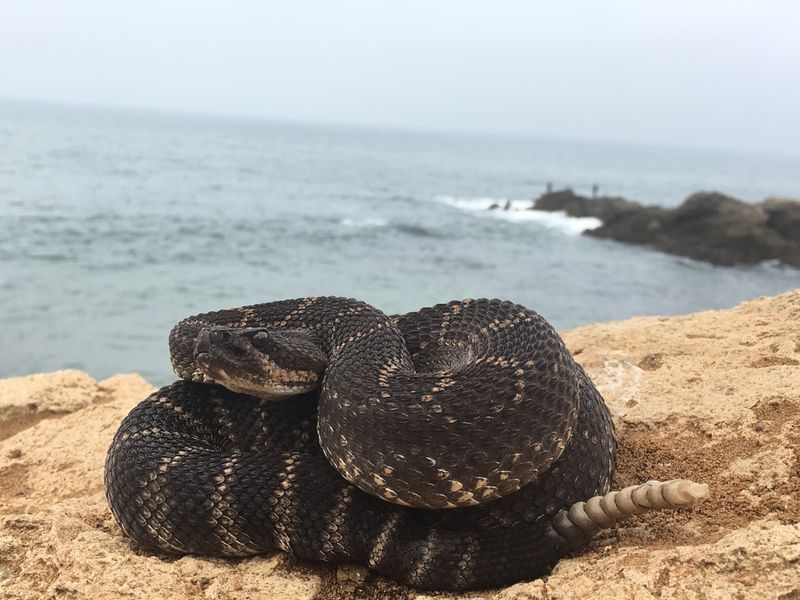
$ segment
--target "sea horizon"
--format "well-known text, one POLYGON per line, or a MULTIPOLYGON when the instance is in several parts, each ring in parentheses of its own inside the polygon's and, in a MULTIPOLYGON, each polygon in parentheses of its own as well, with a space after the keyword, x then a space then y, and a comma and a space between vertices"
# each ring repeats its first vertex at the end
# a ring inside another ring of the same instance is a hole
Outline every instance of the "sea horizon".
POLYGON ((743 157, 769 159, 779 161, 800 162, 800 147, 793 152, 784 148, 765 148, 749 146, 714 145, 636 140, 549 136, 528 132, 487 131, 394 125, 378 123, 354 122, 272 115, 262 115, 251 113, 219 112, 170 107, 142 106, 54 99, 0 96, 0 105, 36 106, 103 112, 140 113, 165 116, 178 119, 199 120, 240 121, 247 123, 317 129, 328 129, 340 131, 358 131, 377 134, 422 135, 456 138, 492 139, 513 142, 525 142, 622 148, 726 154, 743 157))

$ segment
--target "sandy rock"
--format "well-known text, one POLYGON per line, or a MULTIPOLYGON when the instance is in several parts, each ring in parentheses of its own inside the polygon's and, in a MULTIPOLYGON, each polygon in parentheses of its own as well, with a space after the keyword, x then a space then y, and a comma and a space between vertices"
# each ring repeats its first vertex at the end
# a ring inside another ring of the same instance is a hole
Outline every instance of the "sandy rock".
POLYGON ((603 577, 597 577, 596 565, 588 565, 578 560, 563 561, 548 579, 545 588, 552 600, 582 600, 586 598, 635 598, 639 599, 674 598, 727 600, 745 595, 754 598, 777 597, 779 590, 792 590, 798 583, 798 560, 800 556, 800 527, 796 524, 785 526, 776 521, 757 521, 724 536, 715 542, 692 545, 680 545, 670 548, 617 548, 607 547, 602 559, 603 577))
MULTIPOLYGON (((499 590, 462 594, 466 598, 507 600, 613 598, 800 598, 800 289, 774 298, 761 298, 732 309, 671 318, 650 317, 584 327, 565 333, 565 341, 598 385, 614 414, 620 446, 620 461, 615 488, 653 479, 686 477, 709 484, 712 498, 691 511, 648 514, 603 534, 589 548, 560 562, 549 577, 499 590)), ((343 589, 334 566, 298 562, 280 553, 242 560, 152 555, 138 550, 126 540, 108 510, 103 491, 103 462, 110 439, 123 416, 154 388, 137 375, 121 375, 99 382, 76 370, 0 380, 0 470, 0 597, 5 598, 449 598, 446 594, 422 594, 374 576, 343 589)))
POLYGON ((48 374, 39 374, 7 379, 0 388, 0 440, 5 439, 16 433, 33 425, 43 419, 60 416, 78 410, 91 403, 97 392, 97 384, 89 375, 72 369, 48 374))

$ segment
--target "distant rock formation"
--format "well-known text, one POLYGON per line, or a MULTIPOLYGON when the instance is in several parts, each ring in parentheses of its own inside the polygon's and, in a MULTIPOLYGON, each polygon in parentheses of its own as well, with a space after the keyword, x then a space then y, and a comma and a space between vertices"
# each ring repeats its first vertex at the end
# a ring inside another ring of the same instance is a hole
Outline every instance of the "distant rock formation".
MULTIPOLYGON (((507 199, 502 207, 503 211, 507 211, 511 209, 511 201, 507 199)), ((496 210, 501 208, 501 205, 497 202, 493 202, 488 208, 488 210, 496 210)))
POLYGON ((674 209, 643 205, 618 197, 589 198, 566 190, 545 194, 535 201, 533 208, 546 211, 564 211, 573 217, 596 217, 604 223, 600 227, 585 231, 586 235, 630 243, 646 245, 668 253, 705 261, 720 265, 754 264, 767 260, 779 260, 788 265, 800 267, 800 202, 788 199, 772 198, 758 204, 749 204, 717 192, 702 192, 694 194, 674 209))

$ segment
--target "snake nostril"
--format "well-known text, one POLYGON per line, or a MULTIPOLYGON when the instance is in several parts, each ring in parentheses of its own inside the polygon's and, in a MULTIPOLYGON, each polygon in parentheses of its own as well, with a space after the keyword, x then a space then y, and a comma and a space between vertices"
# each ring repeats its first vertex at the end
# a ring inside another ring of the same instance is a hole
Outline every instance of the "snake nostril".
POLYGON ((195 349, 195 355, 208 352, 211 343, 209 330, 204 329, 199 332, 196 342, 195 349))

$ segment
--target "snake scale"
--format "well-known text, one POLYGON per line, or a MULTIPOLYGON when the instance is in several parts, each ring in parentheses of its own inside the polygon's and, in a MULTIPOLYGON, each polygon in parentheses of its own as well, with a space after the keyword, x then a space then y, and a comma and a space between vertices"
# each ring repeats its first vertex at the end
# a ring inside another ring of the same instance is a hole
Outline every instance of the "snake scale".
POLYGON ((151 394, 124 419, 109 449, 105 470, 106 493, 113 514, 125 533, 142 547, 173 553, 248 556, 278 548, 304 559, 362 564, 397 581, 422 589, 459 590, 498 586, 546 574, 559 558, 584 542, 624 504, 609 502, 614 511, 594 509, 598 526, 573 513, 576 504, 608 491, 615 466, 616 444, 611 418, 601 396, 550 325, 535 312, 505 300, 458 300, 392 318, 360 301, 330 296, 273 302, 202 314, 180 321, 170 333, 171 361, 180 380, 151 394))

